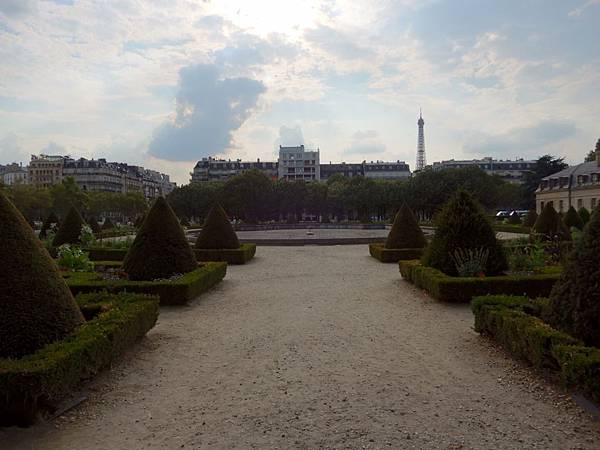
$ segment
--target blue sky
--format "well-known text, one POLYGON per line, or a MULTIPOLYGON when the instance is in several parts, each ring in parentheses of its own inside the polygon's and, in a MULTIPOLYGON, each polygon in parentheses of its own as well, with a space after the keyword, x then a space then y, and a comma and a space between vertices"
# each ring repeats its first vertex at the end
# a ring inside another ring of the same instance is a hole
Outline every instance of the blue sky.
POLYGON ((0 147, 0 163, 29 160, 29 154, 57 150, 74 156, 99 157, 139 164, 171 173, 178 183, 186 183, 195 161, 206 155, 248 159, 275 159, 277 144, 303 144, 321 149, 321 161, 404 160, 414 167, 419 107, 424 109, 427 161, 488 156, 503 158, 534 158, 546 153, 565 157, 571 163, 579 162, 600 136, 600 0, 330 0, 326 1, 242 0, 0 0, 0 147))

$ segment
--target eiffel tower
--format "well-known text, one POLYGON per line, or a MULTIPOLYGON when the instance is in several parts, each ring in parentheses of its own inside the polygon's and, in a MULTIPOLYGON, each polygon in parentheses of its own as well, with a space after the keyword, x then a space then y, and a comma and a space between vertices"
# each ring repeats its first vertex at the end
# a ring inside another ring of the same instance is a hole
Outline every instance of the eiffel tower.
POLYGON ((422 113, 420 109, 420 115, 417 123, 418 125, 418 141, 417 154, 416 167, 415 171, 419 171, 424 169, 426 165, 425 147, 424 134, 424 121, 422 117, 422 113))

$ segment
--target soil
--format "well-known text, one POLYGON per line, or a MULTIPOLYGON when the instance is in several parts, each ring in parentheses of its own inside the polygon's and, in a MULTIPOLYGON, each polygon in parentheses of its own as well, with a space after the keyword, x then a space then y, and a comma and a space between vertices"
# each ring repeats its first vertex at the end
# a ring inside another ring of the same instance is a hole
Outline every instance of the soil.
POLYGON ((86 386, 88 400, 53 421, 26 429, 0 430, 1 449, 91 449, 300 448, 522 449, 527 448, 585 449, 600 448, 600 423, 574 403, 570 395, 550 384, 472 330, 473 318, 468 306, 437 303, 401 279, 396 264, 383 264, 368 256, 367 246, 335 246, 327 247, 260 247, 254 260, 245 266, 229 266, 226 280, 187 307, 162 308, 157 326, 117 364, 86 386))

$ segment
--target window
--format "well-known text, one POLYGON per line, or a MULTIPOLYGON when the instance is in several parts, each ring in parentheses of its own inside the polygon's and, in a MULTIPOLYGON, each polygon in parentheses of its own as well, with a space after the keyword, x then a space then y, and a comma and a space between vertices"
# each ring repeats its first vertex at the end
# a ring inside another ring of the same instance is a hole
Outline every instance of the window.
POLYGON ((563 212, 563 200, 560 200, 559 203, 559 212, 563 212))
POLYGON ((582 208, 583 206, 583 199, 578 199, 577 202, 577 208, 578 210, 582 208))
POLYGON ((596 198, 592 198, 591 201, 591 209, 595 209, 596 205, 596 198))

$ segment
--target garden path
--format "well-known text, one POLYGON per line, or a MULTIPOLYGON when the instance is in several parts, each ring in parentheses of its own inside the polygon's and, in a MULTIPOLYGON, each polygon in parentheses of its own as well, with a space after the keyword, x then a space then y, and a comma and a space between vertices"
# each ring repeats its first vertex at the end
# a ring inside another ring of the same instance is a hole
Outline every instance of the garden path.
POLYGON ((401 280, 396 264, 382 264, 368 256, 367 246, 336 246, 332 247, 261 247, 250 265, 230 267, 224 282, 187 307, 162 308, 158 325, 121 362, 88 385, 89 400, 50 423, 29 428, 0 431, 0 448, 50 449, 303 448, 477 448, 599 448, 600 426, 569 399, 471 330, 474 318, 466 305, 439 304, 401 280))

